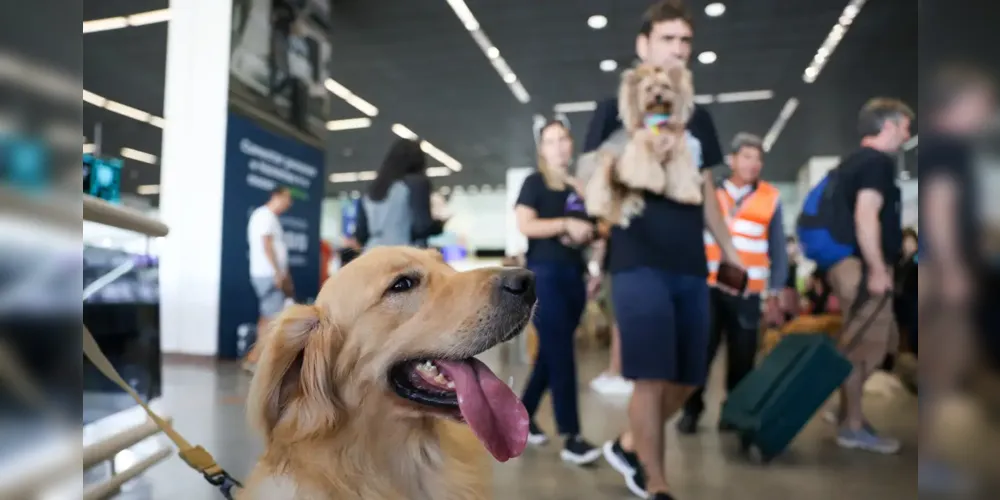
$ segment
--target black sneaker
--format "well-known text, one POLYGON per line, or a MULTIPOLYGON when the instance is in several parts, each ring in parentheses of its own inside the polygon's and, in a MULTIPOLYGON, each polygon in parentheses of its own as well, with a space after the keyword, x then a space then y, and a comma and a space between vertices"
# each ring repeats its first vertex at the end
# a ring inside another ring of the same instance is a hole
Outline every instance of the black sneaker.
POLYGON ((677 424, 677 429, 681 434, 692 435, 698 433, 699 420, 699 416, 685 413, 677 424))
POLYGON ((633 473, 625 476, 626 487, 628 488, 631 493, 640 498, 649 498, 649 494, 646 490, 646 480, 644 470, 642 466, 638 465, 633 473))
POLYGON ((597 460, 601 455, 601 450, 595 447, 579 436, 569 436, 566 440, 560 455, 564 461, 577 465, 585 465, 590 464, 597 460))
POLYGON ((535 446, 540 446, 546 444, 548 441, 548 437, 538 426, 533 420, 529 422, 529 426, 528 443, 535 446))
POLYGON ((622 448, 620 438, 605 443, 602 450, 605 460, 617 471, 624 476, 633 475, 639 464, 637 453, 627 451, 622 448))
POLYGON ((652 495, 652 500, 675 500, 673 496, 667 493, 658 493, 653 496, 652 495))

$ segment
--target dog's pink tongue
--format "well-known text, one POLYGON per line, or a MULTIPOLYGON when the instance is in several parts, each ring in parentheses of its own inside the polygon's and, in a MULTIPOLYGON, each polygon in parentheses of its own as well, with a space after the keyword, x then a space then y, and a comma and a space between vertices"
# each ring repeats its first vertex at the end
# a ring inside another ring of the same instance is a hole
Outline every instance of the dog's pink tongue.
POLYGON ((510 388, 504 383, 481 361, 474 358, 460 362, 436 360, 435 362, 454 383, 460 410, 466 422, 484 445, 498 461, 503 462, 521 455, 526 446, 528 434, 529 418, 527 412, 522 403, 510 388))

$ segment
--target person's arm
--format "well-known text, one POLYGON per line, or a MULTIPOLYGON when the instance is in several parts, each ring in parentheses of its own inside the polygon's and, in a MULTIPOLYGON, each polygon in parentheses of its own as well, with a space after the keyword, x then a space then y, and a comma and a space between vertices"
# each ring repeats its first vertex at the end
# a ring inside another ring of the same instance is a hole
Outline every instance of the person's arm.
POLYGON ((409 201, 412 218, 412 224, 411 235, 414 240, 423 240, 431 236, 440 234, 443 230, 443 222, 435 220, 432 215, 430 204, 431 186, 429 179, 421 175, 415 175, 405 178, 405 182, 410 191, 409 201))
POLYGON ((515 206, 515 216, 518 230, 526 237, 530 239, 543 239, 560 236, 566 232, 568 221, 565 217, 543 219, 538 216, 537 208, 540 203, 541 196, 546 188, 539 174, 533 174, 525 179, 518 196, 515 206))
POLYGON ((777 296, 787 283, 789 275, 789 257, 787 251, 783 219, 782 207, 779 201, 777 205, 769 227, 769 236, 768 253, 771 266, 769 282, 769 289, 771 295, 777 296))
POLYGON ((723 260, 742 267, 742 262, 733 243, 729 228, 722 214, 722 210, 715 192, 716 188, 712 174, 708 168, 703 173, 704 184, 703 188, 705 200, 703 206, 706 227, 721 249, 723 260))
POLYGON ((262 242, 266 258, 275 271, 275 277, 282 277, 285 273, 285 271, 279 267, 277 256, 273 246, 274 236, 272 233, 267 233, 262 236, 262 242))
POLYGON ((868 271, 874 274, 881 274, 889 272, 882 249, 881 227, 880 212, 885 201, 883 191, 886 186, 894 183, 895 167, 890 160, 886 159, 866 165, 859 170, 858 189, 855 201, 854 220, 859 249, 868 271))
POLYGON ((882 250, 880 213, 884 200, 882 193, 875 189, 869 188, 864 188, 858 191, 854 217, 859 249, 869 270, 880 272, 886 270, 886 264, 882 250))
POLYGON ((939 173, 926 176, 922 187, 920 212, 925 219, 923 229, 926 233, 927 243, 935 261, 939 264, 945 273, 960 269, 962 265, 962 258, 959 249, 959 234, 956 225, 958 206, 958 185, 953 177, 939 173))
POLYGON ((567 218, 551 218, 545 219, 539 218, 535 209, 528 206, 519 204, 515 208, 515 213, 518 230, 525 236, 530 239, 543 239, 560 236, 565 233, 567 222, 567 218))
POLYGON ((697 118, 693 115, 692 124, 697 119, 697 129, 692 130, 693 135, 698 139, 702 147, 702 162, 701 169, 703 177, 703 189, 704 201, 703 206, 706 228, 721 248, 723 260, 742 267, 742 262, 733 244, 728 225, 725 220, 716 193, 716 188, 713 176, 713 169, 722 164, 724 160, 716 129, 710 115, 702 109, 696 109, 697 118))

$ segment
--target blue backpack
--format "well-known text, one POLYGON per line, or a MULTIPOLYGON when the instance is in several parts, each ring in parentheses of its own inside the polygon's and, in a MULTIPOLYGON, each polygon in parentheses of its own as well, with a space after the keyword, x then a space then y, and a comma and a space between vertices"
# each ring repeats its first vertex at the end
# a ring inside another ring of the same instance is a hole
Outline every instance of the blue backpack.
POLYGON ((820 270, 826 270, 856 253, 857 247, 851 203, 841 187, 837 169, 833 169, 808 192, 803 203, 802 209, 797 221, 797 232, 799 243, 805 257, 815 262, 820 270))

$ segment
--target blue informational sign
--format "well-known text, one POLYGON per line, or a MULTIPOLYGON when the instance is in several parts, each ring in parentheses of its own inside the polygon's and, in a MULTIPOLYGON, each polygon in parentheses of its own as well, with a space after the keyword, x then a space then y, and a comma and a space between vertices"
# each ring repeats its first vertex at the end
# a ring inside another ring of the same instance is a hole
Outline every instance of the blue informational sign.
POLYGON ((250 213, 267 202, 273 189, 282 185, 291 189, 294 201, 291 208, 280 217, 288 253, 289 270, 294 283, 297 303, 309 303, 314 300, 319 288, 321 206, 324 193, 324 160, 323 151, 269 131, 253 121, 231 112, 228 121, 223 202, 222 255, 219 310, 219 357, 224 358, 238 358, 239 331, 255 327, 258 320, 258 303, 249 278, 249 250, 247 238, 247 229, 250 213))

